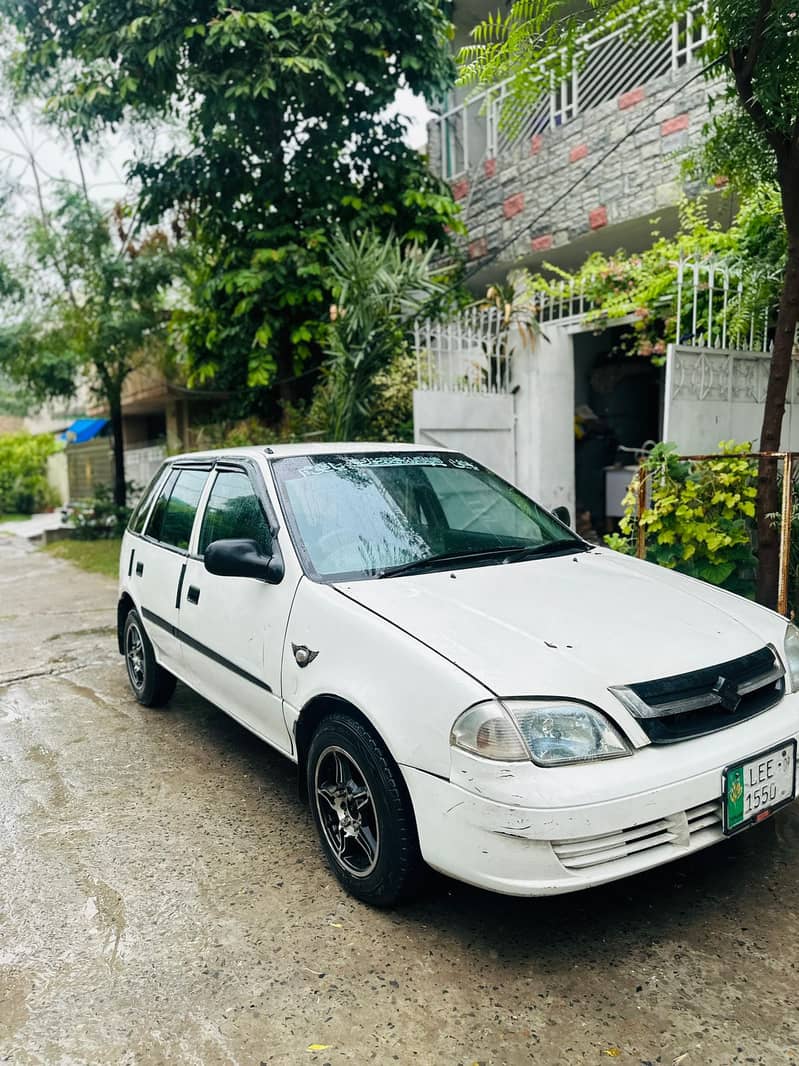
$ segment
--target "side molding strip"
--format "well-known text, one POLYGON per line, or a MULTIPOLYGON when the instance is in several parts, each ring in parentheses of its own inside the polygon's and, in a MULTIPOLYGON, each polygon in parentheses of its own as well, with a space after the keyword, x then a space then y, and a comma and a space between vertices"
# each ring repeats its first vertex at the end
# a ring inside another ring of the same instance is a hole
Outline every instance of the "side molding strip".
POLYGON ((195 639, 146 608, 142 607, 141 612, 144 618, 163 629, 182 643, 202 654, 218 664, 267 692, 272 693, 273 689, 267 683, 253 675, 218 653, 195 639))

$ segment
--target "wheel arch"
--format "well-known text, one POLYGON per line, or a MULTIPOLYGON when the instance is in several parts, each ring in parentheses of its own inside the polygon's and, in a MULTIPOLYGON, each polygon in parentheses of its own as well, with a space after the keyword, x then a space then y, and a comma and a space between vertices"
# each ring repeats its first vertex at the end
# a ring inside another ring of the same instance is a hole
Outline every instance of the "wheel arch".
POLYGON ((131 610, 135 609, 135 605, 133 600, 129 593, 124 592, 118 601, 117 612, 117 627, 118 649, 120 654, 124 654, 123 639, 123 635, 125 623, 127 616, 131 610))
POLYGON ((298 788, 301 799, 307 800, 306 764, 311 739, 317 727, 324 718, 336 712, 347 714, 359 721, 372 732, 396 766, 398 762, 394 757, 385 739, 371 718, 348 699, 332 694, 321 694, 313 697, 302 708, 294 729, 294 735, 297 757, 298 779, 298 788))

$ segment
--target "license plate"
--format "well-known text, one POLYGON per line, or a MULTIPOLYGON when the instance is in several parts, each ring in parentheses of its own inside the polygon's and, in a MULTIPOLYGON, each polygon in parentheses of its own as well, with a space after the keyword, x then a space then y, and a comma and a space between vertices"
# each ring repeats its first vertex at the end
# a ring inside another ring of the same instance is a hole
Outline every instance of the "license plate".
POLYGON ((723 828, 725 834, 730 835, 768 817, 781 807, 792 801, 796 793, 796 740, 791 740, 779 746, 752 757, 744 762, 727 767, 723 773, 723 828))

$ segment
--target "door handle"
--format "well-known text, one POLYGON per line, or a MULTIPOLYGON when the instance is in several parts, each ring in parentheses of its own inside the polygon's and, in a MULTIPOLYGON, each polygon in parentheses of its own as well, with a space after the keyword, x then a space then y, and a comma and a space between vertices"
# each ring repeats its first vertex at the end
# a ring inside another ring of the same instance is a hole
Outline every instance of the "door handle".
POLYGON ((200 595, 200 589, 196 586, 189 586, 187 592, 187 600, 188 602, 196 605, 198 603, 200 595))
POLYGON ((137 576, 142 576, 144 567, 142 562, 138 562, 135 569, 137 576))
POLYGON ((177 587, 175 607, 179 609, 180 607, 181 596, 186 570, 186 565, 185 562, 182 566, 177 587))

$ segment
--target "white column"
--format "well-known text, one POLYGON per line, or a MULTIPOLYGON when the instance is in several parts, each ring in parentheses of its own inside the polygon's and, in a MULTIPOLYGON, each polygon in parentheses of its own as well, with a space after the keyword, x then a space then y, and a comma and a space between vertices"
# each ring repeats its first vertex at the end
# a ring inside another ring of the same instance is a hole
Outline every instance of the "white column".
POLYGON ((516 482, 523 491, 548 508, 566 504, 573 517, 575 502, 574 469, 574 360, 572 337, 561 327, 547 322, 544 327, 545 335, 537 338, 532 349, 516 329, 512 330, 510 341, 513 352, 513 384, 519 388, 515 395, 516 482))

